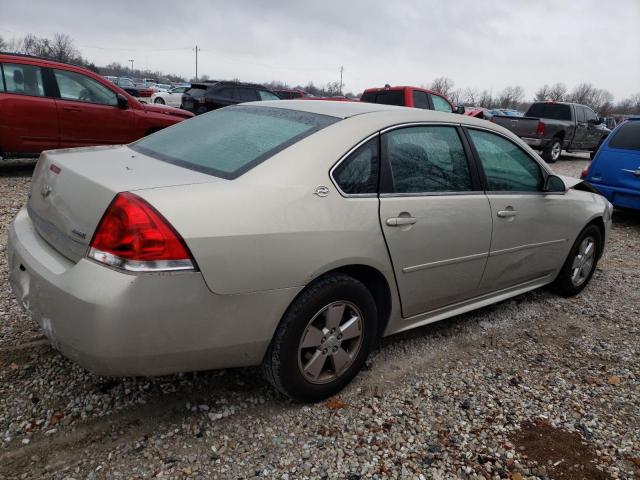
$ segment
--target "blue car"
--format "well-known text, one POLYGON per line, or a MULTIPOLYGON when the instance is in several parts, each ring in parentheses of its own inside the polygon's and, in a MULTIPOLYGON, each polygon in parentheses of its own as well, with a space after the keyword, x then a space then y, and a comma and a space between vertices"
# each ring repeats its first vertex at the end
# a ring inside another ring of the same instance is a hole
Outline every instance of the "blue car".
POLYGON ((582 172, 582 178, 590 183, 616 207, 640 210, 640 117, 633 117, 619 125, 609 134, 598 150, 592 162, 582 172))

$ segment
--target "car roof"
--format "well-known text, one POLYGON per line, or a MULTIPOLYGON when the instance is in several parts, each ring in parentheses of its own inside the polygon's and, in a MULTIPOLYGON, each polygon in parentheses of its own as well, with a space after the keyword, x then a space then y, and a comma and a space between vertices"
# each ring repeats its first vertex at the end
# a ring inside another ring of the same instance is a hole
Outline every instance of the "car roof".
POLYGON ((387 86, 383 87, 373 87, 365 89, 363 93, 377 92, 384 91, 403 91, 408 89, 425 92, 446 98, 446 96, 436 91, 425 88, 413 86, 387 86))

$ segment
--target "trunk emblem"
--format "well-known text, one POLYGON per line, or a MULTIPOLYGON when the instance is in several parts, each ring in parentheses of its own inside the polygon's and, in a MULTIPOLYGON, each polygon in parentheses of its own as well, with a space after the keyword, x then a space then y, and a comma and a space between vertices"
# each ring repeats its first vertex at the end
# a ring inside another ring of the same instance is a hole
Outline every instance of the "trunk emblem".
POLYGON ((53 190, 51 186, 47 184, 43 184, 41 188, 41 194, 43 198, 46 198, 52 191, 53 190))
POLYGON ((329 190, 326 186, 320 185, 322 186, 318 186, 313 193, 320 197, 325 197, 329 194, 329 190))

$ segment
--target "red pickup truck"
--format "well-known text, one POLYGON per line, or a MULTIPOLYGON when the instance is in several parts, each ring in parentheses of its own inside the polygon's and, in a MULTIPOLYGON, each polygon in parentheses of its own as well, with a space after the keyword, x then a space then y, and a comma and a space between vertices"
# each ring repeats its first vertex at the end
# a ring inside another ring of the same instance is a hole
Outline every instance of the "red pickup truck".
POLYGON ((43 150, 60 148, 129 143, 153 132, 194 116, 189 112, 166 106, 144 105, 120 88, 102 77, 84 68, 37 57, 15 54, 0 54, 0 158, 38 156, 43 150))
POLYGON ((387 86, 380 88, 370 88, 365 90, 361 96, 360 101, 374 103, 403 106, 455 113, 463 114, 465 111, 463 106, 454 107, 452 103, 445 97, 437 92, 417 87, 407 86, 387 86))

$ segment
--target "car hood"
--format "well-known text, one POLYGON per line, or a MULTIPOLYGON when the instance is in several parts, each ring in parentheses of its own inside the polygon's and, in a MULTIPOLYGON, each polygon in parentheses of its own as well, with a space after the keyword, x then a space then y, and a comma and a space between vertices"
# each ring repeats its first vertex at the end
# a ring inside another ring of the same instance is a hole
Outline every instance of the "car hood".
POLYGON ((182 118, 190 118, 194 116, 194 114, 185 110, 177 108, 164 105, 150 104, 144 104, 143 107, 147 112, 158 113, 169 115, 182 118))

